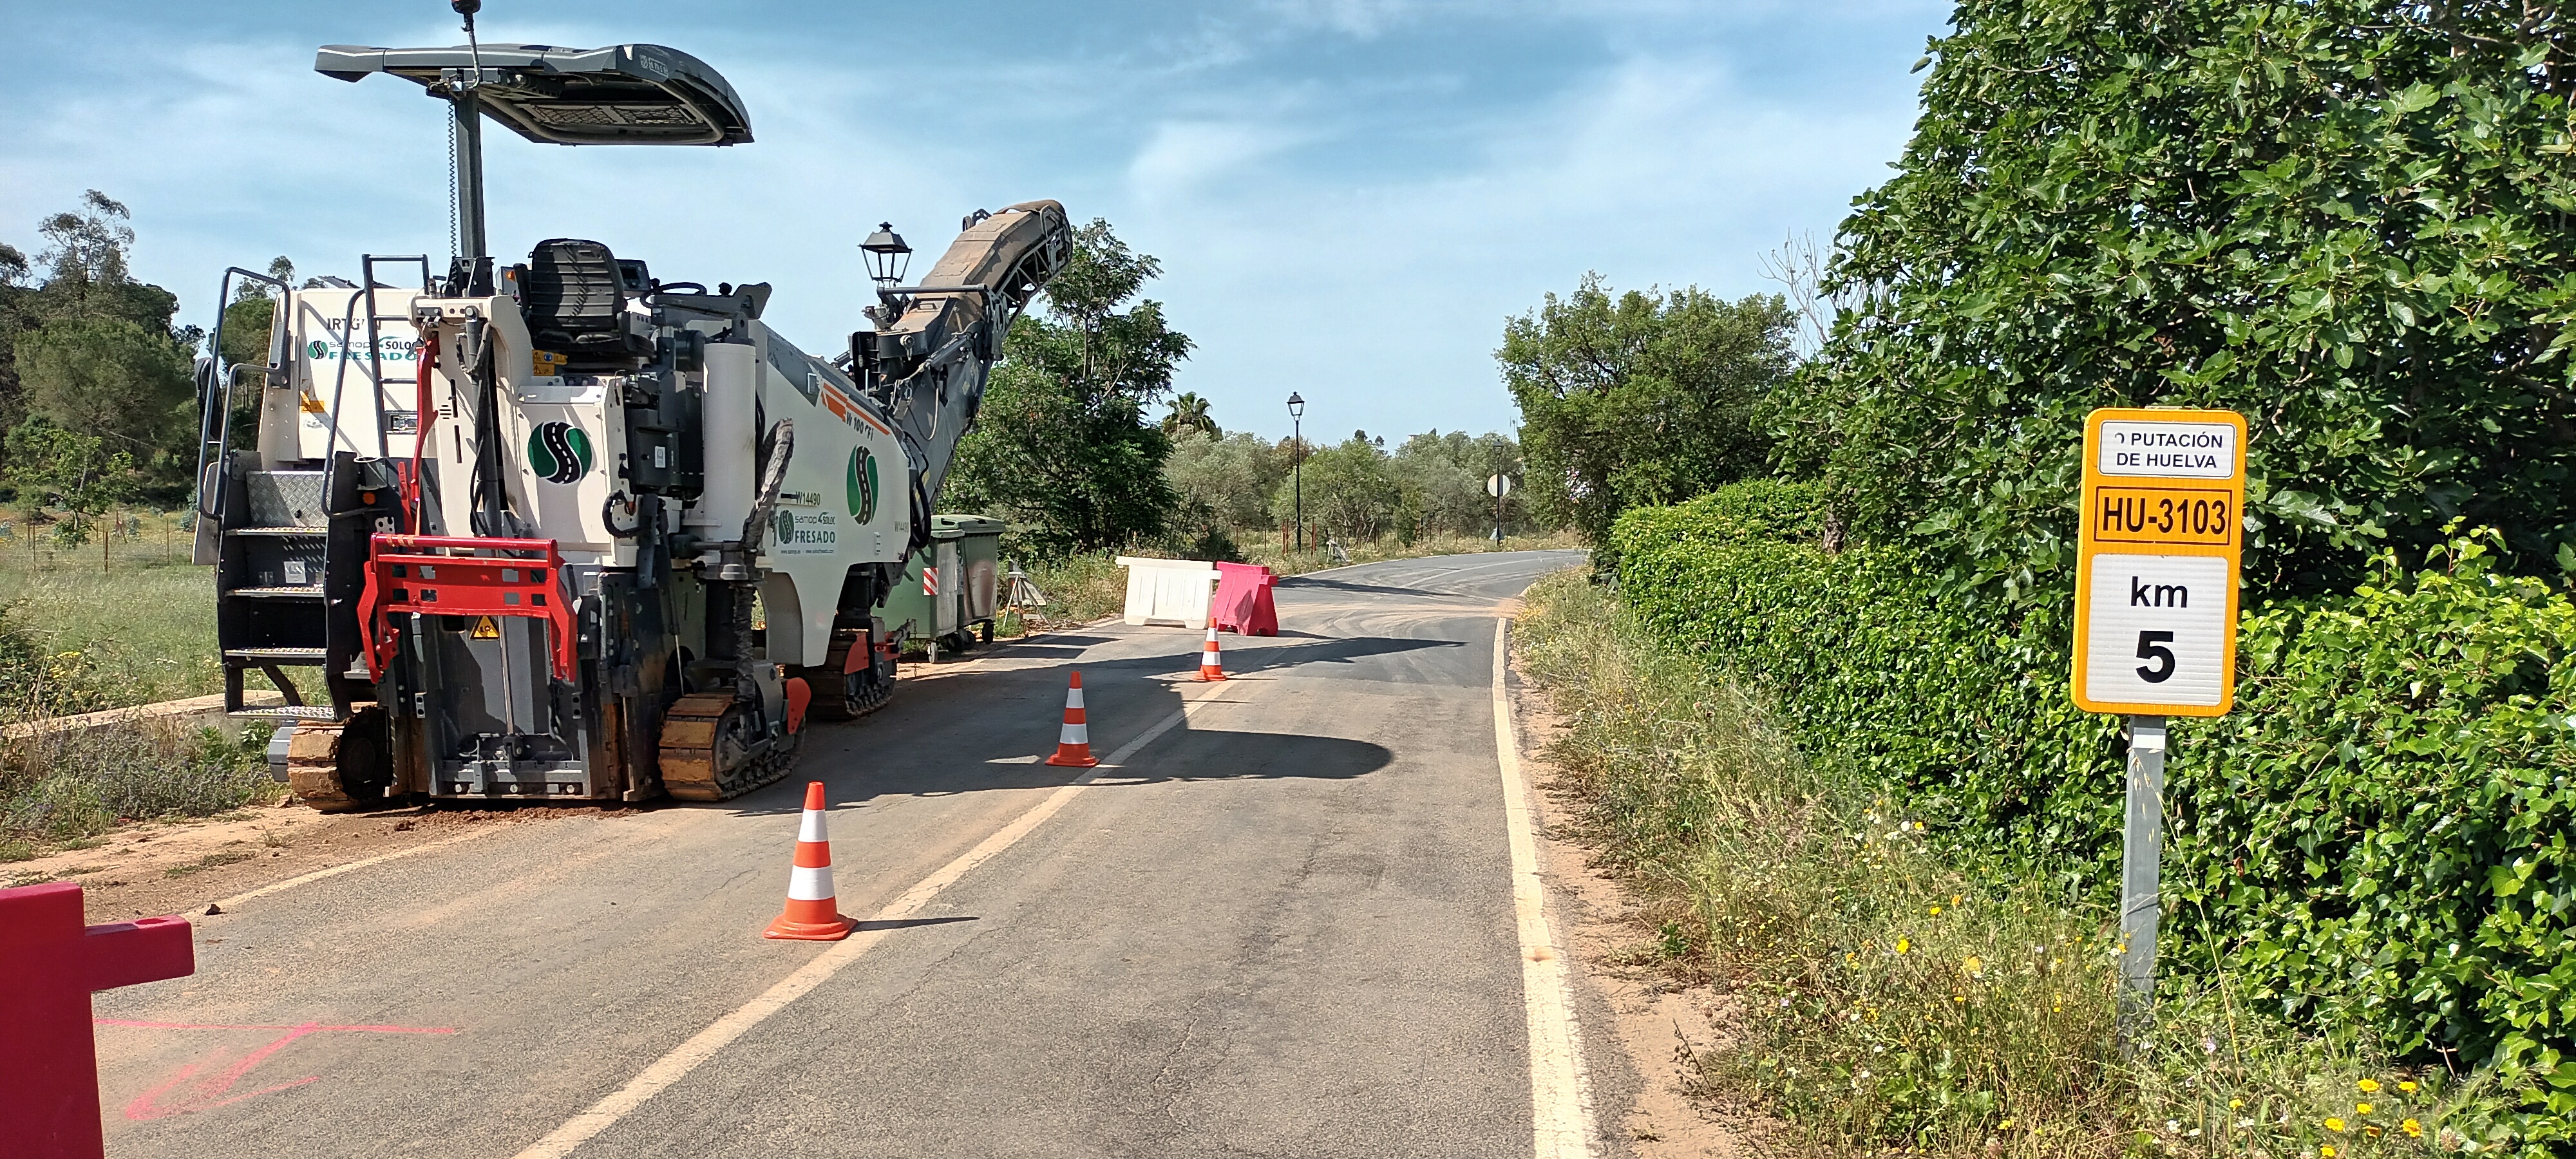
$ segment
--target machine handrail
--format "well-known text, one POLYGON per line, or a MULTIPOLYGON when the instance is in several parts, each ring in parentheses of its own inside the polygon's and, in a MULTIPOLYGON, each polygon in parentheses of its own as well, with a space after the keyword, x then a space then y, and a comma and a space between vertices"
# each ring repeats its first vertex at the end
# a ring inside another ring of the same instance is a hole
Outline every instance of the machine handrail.
MULTIPOLYGON (((273 286, 282 296, 290 289, 283 279, 235 266, 226 269, 219 283, 215 323, 208 333, 208 373, 199 381, 200 426, 199 451, 194 483, 197 489, 196 506, 199 517, 223 520, 224 497, 229 488, 217 487, 211 507, 206 492, 207 447, 211 441, 215 448, 214 462, 221 464, 229 454, 230 400, 237 375, 227 375, 222 343, 234 274, 273 286), (214 427, 215 438, 207 439, 209 427, 214 427)), ((275 338, 275 320, 273 316, 269 368, 274 370, 280 353, 275 338)))

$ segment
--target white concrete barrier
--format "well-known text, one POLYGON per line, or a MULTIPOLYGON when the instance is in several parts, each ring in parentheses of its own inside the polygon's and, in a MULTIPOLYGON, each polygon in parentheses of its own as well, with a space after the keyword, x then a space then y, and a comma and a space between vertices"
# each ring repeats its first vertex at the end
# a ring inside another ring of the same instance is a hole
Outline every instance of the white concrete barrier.
POLYGON ((1210 613, 1212 592, 1219 576, 1212 562, 1121 556, 1114 562, 1129 569, 1124 619, 1126 624, 1171 623, 1194 630, 1205 629, 1210 613))

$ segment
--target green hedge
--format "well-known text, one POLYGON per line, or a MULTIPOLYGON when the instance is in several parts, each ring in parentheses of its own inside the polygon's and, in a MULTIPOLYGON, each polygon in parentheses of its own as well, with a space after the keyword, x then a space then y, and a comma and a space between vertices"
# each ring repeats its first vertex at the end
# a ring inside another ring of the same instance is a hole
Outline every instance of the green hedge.
MULTIPOLYGON (((2177 972, 2224 971, 2238 994, 2306 1026, 2363 1027, 2420 1058, 2442 1050, 2525 1077, 2548 1119, 2576 1113, 2576 861, 2568 833, 2576 815, 2576 608, 2540 581, 2494 574, 2484 542, 2454 540, 2434 571, 2403 572, 2385 560, 2377 583, 2346 596, 2264 604, 2242 618, 2237 711, 2216 721, 2175 721, 2170 765, 2166 954, 2177 972)), ((1828 554, 1815 543, 1814 494, 1798 484, 1758 483, 1624 516, 1612 533, 1624 598, 1656 630, 1769 689, 1803 749, 1897 794, 1970 862, 2010 875, 2050 874, 2098 901, 2116 889, 2122 758, 2116 720, 2075 711, 2068 697, 2071 609, 2060 598, 2015 605, 1940 597, 1920 561, 1876 545, 1828 554)))

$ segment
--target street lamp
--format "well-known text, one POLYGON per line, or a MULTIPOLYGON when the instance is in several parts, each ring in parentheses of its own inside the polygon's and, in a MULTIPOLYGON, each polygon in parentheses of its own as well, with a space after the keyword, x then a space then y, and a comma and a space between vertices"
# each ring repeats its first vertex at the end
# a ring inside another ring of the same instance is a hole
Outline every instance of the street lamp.
POLYGON ((1305 403, 1300 394, 1292 391, 1286 403, 1292 418, 1292 462, 1294 505, 1296 524, 1296 550, 1301 554, 1304 549, 1302 506, 1302 449, 1301 420, 1305 403))
POLYGON ((892 286, 900 283, 908 266, 909 257, 913 251, 892 228, 890 222, 881 222, 877 230, 860 243, 873 280, 882 286, 892 286))

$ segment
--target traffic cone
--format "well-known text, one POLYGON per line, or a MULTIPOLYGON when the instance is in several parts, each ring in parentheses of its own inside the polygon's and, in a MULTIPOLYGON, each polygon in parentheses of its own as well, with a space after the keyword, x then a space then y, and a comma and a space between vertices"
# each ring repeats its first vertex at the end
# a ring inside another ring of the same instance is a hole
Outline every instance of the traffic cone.
POLYGON ((765 929, 764 938, 791 940, 841 940, 847 936, 852 924, 839 914, 831 871, 831 855, 826 825, 824 784, 813 780, 808 786, 784 911, 765 929))
POLYGON ((1198 673, 1196 679, 1200 681, 1223 681, 1228 678, 1221 664, 1217 625, 1211 619, 1198 673))
POLYGON ((1044 763, 1054 766, 1093 767, 1099 763, 1090 750, 1081 678, 1078 670, 1071 673, 1058 751, 1044 763))

